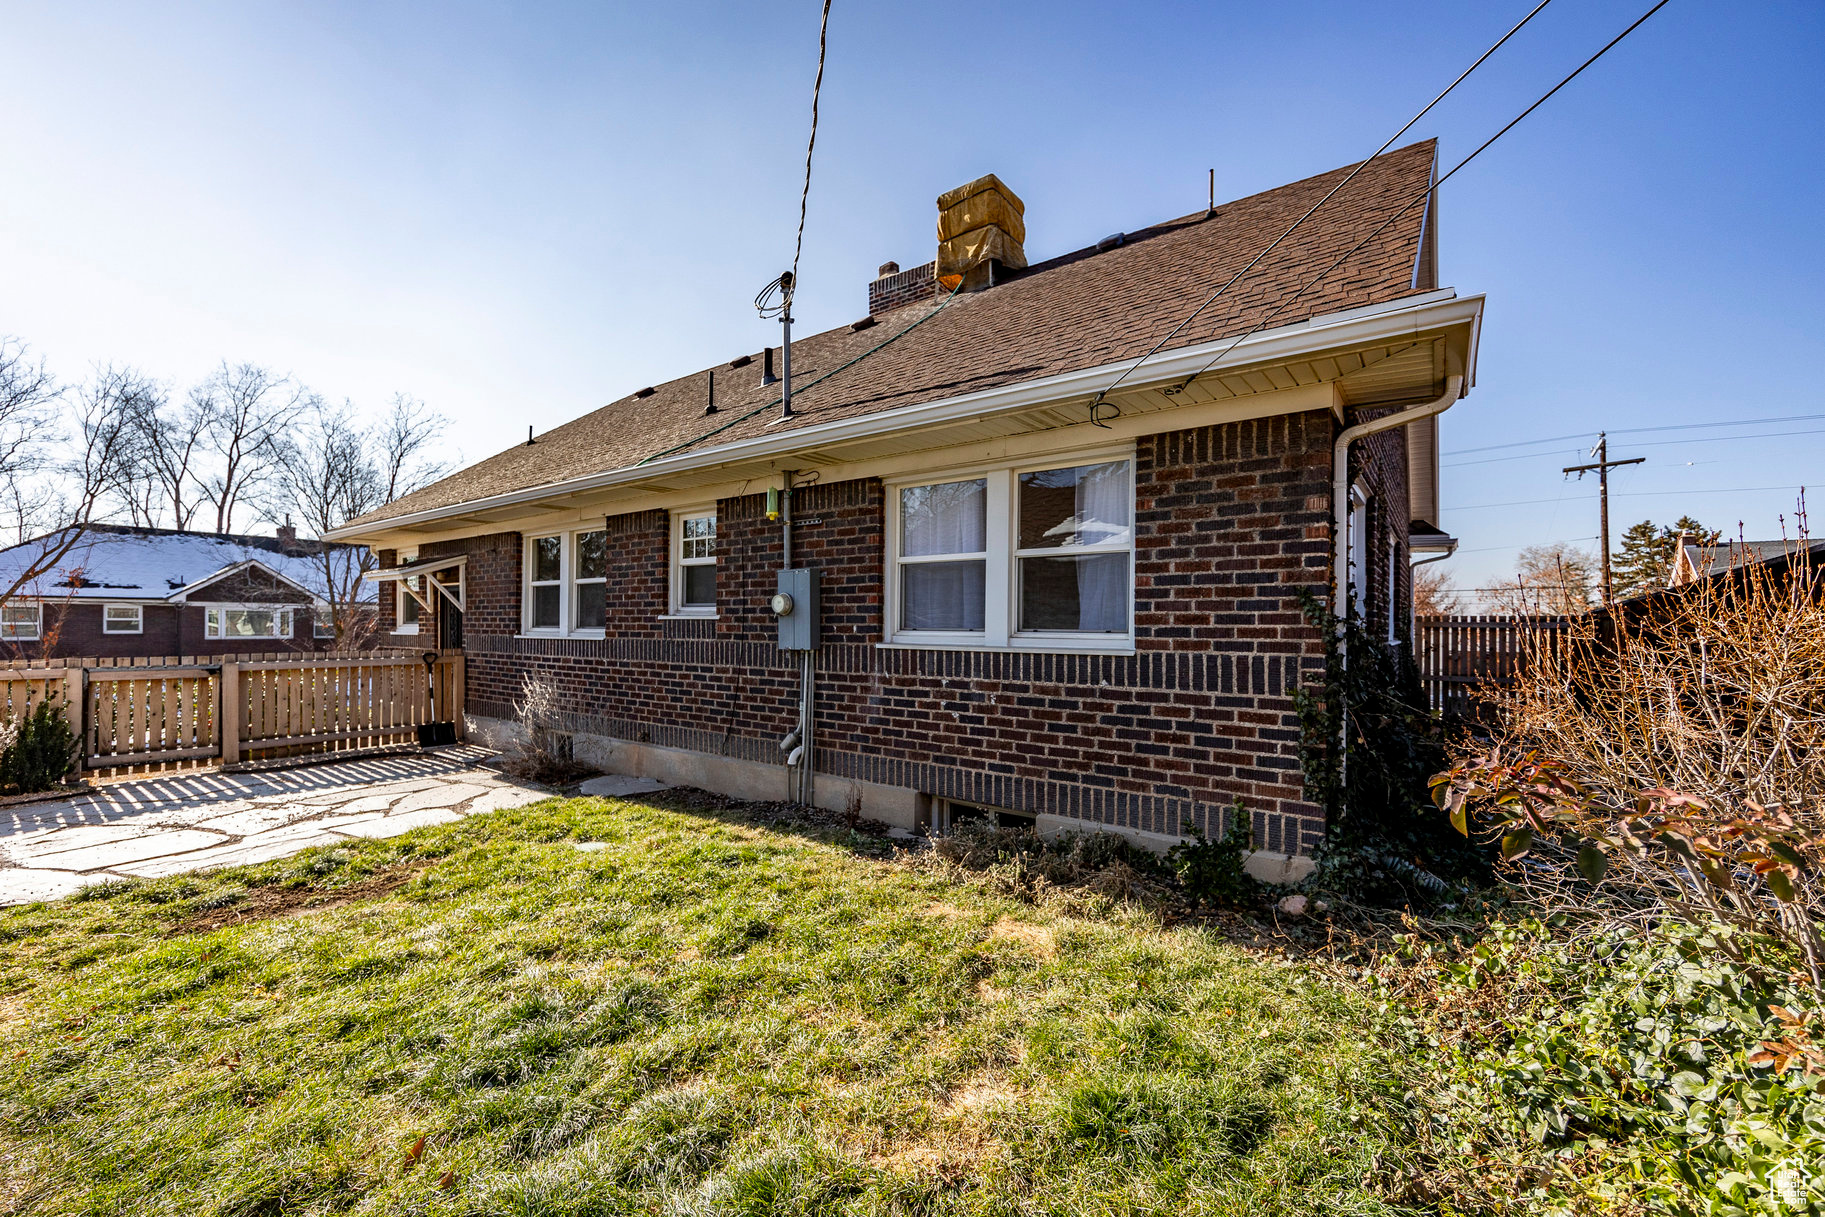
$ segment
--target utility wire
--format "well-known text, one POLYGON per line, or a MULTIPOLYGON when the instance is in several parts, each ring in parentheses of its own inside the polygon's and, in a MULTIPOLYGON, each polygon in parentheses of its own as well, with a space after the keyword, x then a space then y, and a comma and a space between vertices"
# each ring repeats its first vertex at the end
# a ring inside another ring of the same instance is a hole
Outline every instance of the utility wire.
MULTIPOLYGON (((880 351, 944 310, 956 297, 962 286, 961 281, 937 306, 870 349, 795 389, 796 393, 801 393, 829 379, 880 351)), ((636 466, 647 464, 693 447, 763 412, 780 406, 783 400, 781 396, 733 418, 721 425, 684 442, 643 458, 636 466)))
MULTIPOLYGON (((1658 432, 1776 424, 1781 423, 1825 420, 1825 414, 1809 414, 1809 415, 1730 420, 1609 430, 1610 435, 1659 433, 1658 432)), ((1577 434, 1523 441, 1516 441, 1473 448, 1457 449, 1445 454, 1453 456, 1565 441, 1587 439, 1598 433, 1584 432, 1577 434)))
MULTIPOLYGON (((1631 441, 1627 446, 1634 448, 1650 446, 1670 446, 1713 443, 1756 439, 1825 434, 1825 429, 1803 429, 1735 435, 1696 437, 1666 440, 1631 441)), ((1540 452, 1447 463, 1442 468, 1454 468, 1492 463, 1537 459, 1557 455, 1553 450, 1540 452)))
POLYGON ((1408 121, 1368 158, 1356 165, 1346 177, 1315 203, 1246 265, 1209 296, 1139 359, 1097 394, 1090 411, 1094 422, 1096 410, 1108 394, 1182 331, 1189 324, 1298 229, 1363 170, 1380 156, 1515 34, 1547 6, 1550 0, 1542 0, 1532 10, 1481 55, 1438 95, 1408 121))
MULTIPOLYGON (((1788 484, 1750 487, 1613 492, 1611 498, 1630 497, 1652 497, 1796 490, 1805 490, 1803 485, 1788 484)), ((1551 503, 1559 501, 1555 499, 1527 500, 1455 506, 1449 509, 1454 512, 1551 503)))
POLYGON ((814 83, 811 112, 811 121, 805 167, 805 174, 794 256, 791 269, 792 285, 796 284, 807 214, 813 155, 818 127, 819 103, 826 56, 828 21, 832 0, 824 0, 820 30, 817 68, 814 83))
POLYGON ((1314 277, 1248 330, 1239 335, 1220 352, 1183 382, 1181 387, 1186 386, 1223 359, 1248 337, 1262 329, 1270 321, 1365 247, 1415 205, 1431 196, 1449 179, 1472 162, 1486 150, 1671 1, 1659 0, 1650 9, 1607 43, 1533 103, 1491 136, 1430 186, 1416 195, 1355 246, 1314 277))

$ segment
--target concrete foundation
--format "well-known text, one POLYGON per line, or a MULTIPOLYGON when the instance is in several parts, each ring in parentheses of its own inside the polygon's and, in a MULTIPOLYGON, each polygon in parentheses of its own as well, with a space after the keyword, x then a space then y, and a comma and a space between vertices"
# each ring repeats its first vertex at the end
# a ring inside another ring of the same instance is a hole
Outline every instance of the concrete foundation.
MULTIPOLYGON (((791 798, 789 773, 784 765, 771 765, 583 733, 572 734, 573 757, 607 772, 654 779, 674 785, 689 786, 736 798, 764 801, 785 801, 791 798)), ((916 791, 830 775, 818 775, 815 800, 819 807, 911 831, 931 824, 931 796, 916 791)), ((1118 833, 1144 848, 1163 854, 1183 838, 1045 814, 1036 817, 1036 830, 1045 837, 1100 831, 1118 833)), ((1305 857, 1258 849, 1249 856, 1245 869, 1260 882, 1280 884, 1295 883, 1312 873, 1313 860, 1305 857)), ((465 717, 469 741, 500 750, 524 739, 525 731, 518 724, 495 718, 472 715, 465 717)))

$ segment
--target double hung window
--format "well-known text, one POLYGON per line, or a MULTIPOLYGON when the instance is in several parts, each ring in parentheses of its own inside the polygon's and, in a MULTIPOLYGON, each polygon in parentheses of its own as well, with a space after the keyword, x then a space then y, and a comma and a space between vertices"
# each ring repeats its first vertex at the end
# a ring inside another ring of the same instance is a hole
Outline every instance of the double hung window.
POLYGON ((1077 463, 999 470, 979 475, 898 485, 892 498, 894 549, 891 637, 894 642, 932 645, 1121 648, 1131 644, 1133 517, 1132 460, 1113 456, 1077 463))
POLYGON ((525 548, 525 588, 524 609, 525 633, 541 635, 581 635, 599 638, 605 626, 608 553, 606 532, 600 528, 527 537, 525 548))
POLYGON ((714 511, 699 511, 674 513, 673 540, 672 612, 682 615, 713 615, 716 611, 717 517, 714 511))

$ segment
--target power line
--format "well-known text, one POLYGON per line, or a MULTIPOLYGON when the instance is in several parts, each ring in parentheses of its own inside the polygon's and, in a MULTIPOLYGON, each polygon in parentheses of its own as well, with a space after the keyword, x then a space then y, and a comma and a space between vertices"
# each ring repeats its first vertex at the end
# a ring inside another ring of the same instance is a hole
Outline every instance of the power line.
POLYGON ((1237 337, 1201 368, 1182 383, 1182 389, 1223 359, 1245 339, 1265 327, 1267 323, 1360 251, 1415 205, 1432 195, 1449 179, 1472 162, 1488 148, 1537 109, 1667 4, 1671 0, 1659 0, 1652 7, 1523 111, 1491 136, 1435 182, 1403 206, 1351 249, 1299 289, 1254 326, 1237 337))
MULTIPOLYGON (((1613 429, 1610 434, 1641 434, 1683 430, 1704 429, 1739 426, 1769 425, 1779 423, 1825 420, 1825 414, 1809 414, 1809 415, 1730 420, 1622 429, 1613 429)), ((1590 439, 1596 432, 1582 432, 1573 434, 1454 450, 1444 455, 1455 456, 1563 441, 1590 439)))
POLYGON ((1183 330, 1188 325, 1299 228, 1364 169, 1379 157, 1514 35, 1546 7, 1550 0, 1541 0, 1526 16, 1486 50, 1449 85, 1391 136, 1369 157, 1352 168, 1348 175, 1314 204, 1247 264, 1219 287, 1140 358, 1097 394, 1091 409, 1093 422, 1097 408, 1107 395, 1183 330))
MULTIPOLYGON (((1668 446, 1796 436, 1825 434, 1825 429, 1802 429, 1748 434, 1655 441, 1633 441, 1630 447, 1668 446)), ((1446 463, 1442 468, 1453 468, 1511 461, 1537 459, 1555 455, 1551 450, 1512 456, 1487 458, 1481 460, 1446 463)))
POLYGON ((811 179, 812 161, 818 126, 819 103, 826 56, 828 21, 832 0, 824 0, 820 30, 817 68, 814 83, 811 112, 811 121, 805 167, 805 174, 794 256, 791 269, 792 283, 796 283, 808 207, 808 196, 811 179))
MULTIPOLYGON (((1619 492, 1612 497, 1678 496, 1708 494, 1746 493, 1783 490, 1804 491, 1804 485, 1768 485, 1770 486, 1676 490, 1619 492)), ((1560 499, 1547 498, 1494 503, 1453 506, 1450 511, 1465 511, 1560 502, 1560 499)))

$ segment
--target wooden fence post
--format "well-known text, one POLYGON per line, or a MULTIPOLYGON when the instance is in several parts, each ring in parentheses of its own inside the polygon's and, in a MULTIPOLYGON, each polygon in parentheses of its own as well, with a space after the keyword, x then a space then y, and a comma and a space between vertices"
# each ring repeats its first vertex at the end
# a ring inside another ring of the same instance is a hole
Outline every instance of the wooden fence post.
POLYGON ((240 756, 241 717, 240 678, 239 665, 231 661, 223 661, 217 681, 218 694, 216 720, 221 752, 221 763, 225 766, 239 762, 240 756))
POLYGON ((89 749, 86 708, 86 669, 81 667, 66 668, 63 679, 66 721, 77 738, 78 746, 73 772, 80 774, 84 768, 89 749))

